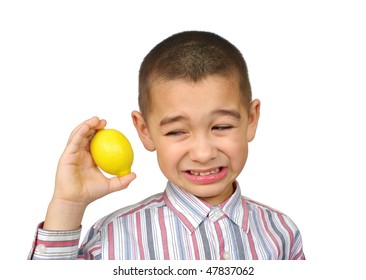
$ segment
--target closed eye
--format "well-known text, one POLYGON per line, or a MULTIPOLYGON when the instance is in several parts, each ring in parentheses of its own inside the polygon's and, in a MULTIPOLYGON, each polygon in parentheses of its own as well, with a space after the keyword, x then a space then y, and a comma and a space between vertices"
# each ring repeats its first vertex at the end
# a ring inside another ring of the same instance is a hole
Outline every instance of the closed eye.
POLYGON ((184 134, 186 132, 178 130, 176 131, 171 131, 165 134, 165 136, 179 136, 184 134))
POLYGON ((213 126, 212 129, 213 130, 221 131, 226 130, 228 130, 233 128, 233 126, 229 125, 215 125, 217 126, 213 126))

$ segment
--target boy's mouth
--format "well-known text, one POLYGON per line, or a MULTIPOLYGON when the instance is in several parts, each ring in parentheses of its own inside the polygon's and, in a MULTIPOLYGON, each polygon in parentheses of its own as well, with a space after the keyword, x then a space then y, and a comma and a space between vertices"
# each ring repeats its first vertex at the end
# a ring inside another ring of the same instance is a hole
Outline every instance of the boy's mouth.
POLYGON ((183 172, 183 173, 188 180, 194 183, 199 184, 211 184, 221 180, 222 179, 228 174, 228 168, 226 167, 216 167, 214 168, 202 170, 187 170, 183 172))
POLYGON ((190 170, 186 171, 188 172, 192 175, 197 176, 207 176, 211 174, 215 174, 219 173, 222 169, 222 167, 218 167, 220 168, 216 168, 209 171, 202 171, 190 170))

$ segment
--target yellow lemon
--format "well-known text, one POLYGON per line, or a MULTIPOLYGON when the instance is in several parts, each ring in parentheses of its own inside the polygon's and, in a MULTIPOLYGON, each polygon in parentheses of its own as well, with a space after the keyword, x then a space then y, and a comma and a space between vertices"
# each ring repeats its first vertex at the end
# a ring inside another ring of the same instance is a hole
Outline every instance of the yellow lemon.
POLYGON ((114 129, 101 129, 103 130, 98 130, 92 139, 90 145, 90 151, 92 156, 95 163, 99 168, 107 173, 114 175, 121 176, 127 175, 131 172, 131 168, 133 161, 134 156, 132 148, 130 143, 124 134, 114 129))

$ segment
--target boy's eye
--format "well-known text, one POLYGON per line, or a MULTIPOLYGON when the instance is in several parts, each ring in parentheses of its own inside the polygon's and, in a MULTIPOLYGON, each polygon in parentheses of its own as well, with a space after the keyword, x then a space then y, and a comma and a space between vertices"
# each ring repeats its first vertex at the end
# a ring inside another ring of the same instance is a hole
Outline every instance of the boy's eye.
POLYGON ((212 129, 213 130, 221 131, 228 130, 234 127, 230 126, 232 125, 215 125, 217 126, 213 126, 212 129))
POLYGON ((179 136, 184 134, 184 131, 176 130, 178 131, 171 131, 165 134, 167 136, 179 136))

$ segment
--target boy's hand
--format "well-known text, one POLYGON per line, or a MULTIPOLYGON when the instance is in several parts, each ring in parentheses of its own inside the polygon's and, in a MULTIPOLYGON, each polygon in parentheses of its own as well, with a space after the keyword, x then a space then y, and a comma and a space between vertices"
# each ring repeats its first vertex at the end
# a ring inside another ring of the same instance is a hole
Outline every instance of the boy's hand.
POLYGON ((121 190, 127 187, 131 181, 135 179, 136 175, 132 173, 122 177, 106 178, 95 164, 90 153, 90 142, 97 130, 104 128, 106 124, 106 120, 101 120, 96 117, 94 117, 77 126, 71 134, 66 147, 60 159, 57 170, 56 177, 54 194, 49 206, 44 225, 44 229, 55 230, 68 230, 80 228, 82 218, 87 205, 95 200, 115 191, 121 190))

